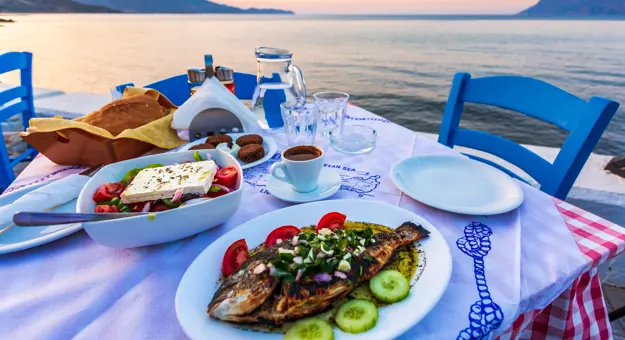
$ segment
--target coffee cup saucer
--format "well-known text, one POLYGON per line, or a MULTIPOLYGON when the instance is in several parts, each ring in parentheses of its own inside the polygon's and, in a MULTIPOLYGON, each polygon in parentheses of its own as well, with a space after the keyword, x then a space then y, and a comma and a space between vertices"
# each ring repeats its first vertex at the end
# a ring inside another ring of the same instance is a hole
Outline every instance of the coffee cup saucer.
POLYGON ((316 201, 325 199, 335 194, 341 188, 341 178, 336 170, 329 168, 322 168, 320 175, 317 189, 307 193, 302 193, 294 191, 291 185, 278 179, 271 175, 268 176, 266 187, 270 194, 283 201, 294 203, 303 203, 316 201))

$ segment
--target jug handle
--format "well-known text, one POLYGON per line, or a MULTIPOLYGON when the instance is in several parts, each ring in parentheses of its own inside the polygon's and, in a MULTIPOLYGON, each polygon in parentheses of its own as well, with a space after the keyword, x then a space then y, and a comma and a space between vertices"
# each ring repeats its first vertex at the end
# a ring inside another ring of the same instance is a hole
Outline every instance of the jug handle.
POLYGON ((292 81, 298 94, 298 104, 303 106, 306 102, 306 98, 307 94, 306 86, 303 74, 301 70, 298 66, 291 64, 288 69, 292 79, 292 81))

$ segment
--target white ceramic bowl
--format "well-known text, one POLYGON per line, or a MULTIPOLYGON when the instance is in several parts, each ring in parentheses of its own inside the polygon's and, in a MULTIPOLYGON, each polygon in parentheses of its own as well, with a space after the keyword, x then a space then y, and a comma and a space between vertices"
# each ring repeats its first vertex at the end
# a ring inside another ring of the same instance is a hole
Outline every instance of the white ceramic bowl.
MULTIPOLYGON (((222 196, 207 201, 162 212, 157 212, 152 220, 146 215, 107 221, 83 223, 84 228, 90 237, 97 242, 105 246, 115 248, 128 248, 146 246, 178 240, 204 231, 219 225, 228 220, 237 210, 242 198, 242 191, 243 175, 241 167, 235 158, 219 150, 203 150, 199 152, 205 159, 207 152, 220 167, 233 166, 238 170, 237 190, 222 196)), ((103 183, 120 181, 128 170, 143 167, 154 163, 158 163, 166 165, 193 160, 193 151, 168 153, 143 157, 112 164, 105 166, 90 179, 82 190, 78 198, 76 209, 78 213, 92 213, 97 205, 92 199, 93 194, 103 183)))

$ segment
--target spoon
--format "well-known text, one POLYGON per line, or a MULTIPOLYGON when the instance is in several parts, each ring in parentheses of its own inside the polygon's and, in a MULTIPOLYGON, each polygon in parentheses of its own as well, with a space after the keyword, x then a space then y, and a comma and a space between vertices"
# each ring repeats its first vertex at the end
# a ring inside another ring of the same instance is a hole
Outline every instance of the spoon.
POLYGON ((118 219, 150 214, 148 213, 102 213, 98 214, 94 213, 85 214, 77 213, 62 213, 40 212, 18 212, 13 217, 13 222, 16 226, 25 227, 44 226, 51 225, 68 224, 86 222, 93 222, 118 219))

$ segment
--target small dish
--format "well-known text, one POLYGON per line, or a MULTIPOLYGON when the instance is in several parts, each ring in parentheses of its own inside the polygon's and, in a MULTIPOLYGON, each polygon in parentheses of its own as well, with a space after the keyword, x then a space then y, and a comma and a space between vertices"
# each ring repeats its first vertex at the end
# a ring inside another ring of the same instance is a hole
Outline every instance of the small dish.
MULTIPOLYGON (((263 163, 270 159, 274 156, 278 149, 277 144, 274 139, 270 137, 263 136, 263 148, 265 152, 265 156, 259 160, 251 163, 246 163, 242 161, 237 157, 233 157, 239 162, 243 170, 254 167, 263 163)), ((206 139, 205 137, 182 146, 177 151, 181 152, 189 150, 193 146, 205 143, 206 139)), ((228 136, 232 137, 234 143, 239 137, 249 134, 247 133, 227 133, 228 136)))
POLYGON ((329 136, 330 144, 335 151, 347 154, 360 154, 372 151, 376 145, 378 135, 376 130, 362 125, 345 125, 341 131, 340 127, 335 128, 330 131, 329 136))
POLYGON ((297 192, 293 190, 290 184, 279 180, 273 176, 268 176, 267 183, 267 190, 275 197, 281 200, 292 203, 300 203, 311 202, 325 199, 330 197, 336 193, 340 189, 341 183, 341 178, 336 170, 328 168, 323 168, 321 171, 318 186, 314 191, 306 193, 297 192))
MULTIPOLYGON (((228 154, 219 150, 201 150, 200 155, 210 154, 211 158, 221 167, 234 166, 237 170, 238 176, 236 184, 237 189, 225 195, 202 202, 152 214, 105 221, 83 223, 83 227, 92 239, 105 246, 115 248, 131 248, 151 245, 173 241, 197 234, 221 224, 228 220, 237 210, 242 198, 242 189, 243 173, 238 161, 228 154)), ((76 213, 92 213, 97 205, 92 198, 96 190, 104 183, 117 182, 122 178, 127 171, 136 168, 141 168, 154 163, 166 164, 182 163, 193 159, 194 150, 185 152, 166 153, 138 158, 108 165, 104 167, 89 180, 79 195, 76 207, 76 213)))

